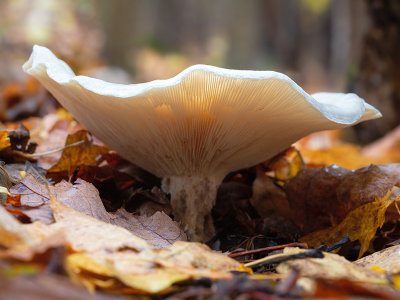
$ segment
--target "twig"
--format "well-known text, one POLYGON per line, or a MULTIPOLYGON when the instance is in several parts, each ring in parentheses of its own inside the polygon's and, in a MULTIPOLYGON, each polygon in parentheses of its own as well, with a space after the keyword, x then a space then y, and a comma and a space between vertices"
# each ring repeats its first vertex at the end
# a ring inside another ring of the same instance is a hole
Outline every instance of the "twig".
POLYGON ((351 241, 348 234, 346 234, 342 239, 333 245, 329 247, 325 250, 323 251, 330 252, 339 248, 350 242, 352 242, 351 241))
POLYGON ((303 252, 295 254, 286 254, 282 253, 274 255, 264 257, 264 258, 251 262, 244 265, 246 267, 253 267, 257 265, 272 264, 294 259, 305 258, 311 257, 312 258, 323 258, 324 256, 323 251, 325 251, 327 246, 323 245, 317 248, 309 250, 307 250, 303 252))
POLYGON ((266 247, 252 250, 242 250, 244 251, 230 253, 228 256, 232 258, 246 255, 263 252, 268 251, 272 251, 282 249, 286 247, 295 247, 308 248, 307 244, 303 243, 296 242, 292 243, 282 245, 266 247))
POLYGON ((15 150, 12 152, 26 158, 34 158, 49 155, 53 154, 57 152, 62 151, 68 148, 77 146, 82 144, 86 141, 81 140, 81 141, 76 142, 62 147, 60 148, 45 152, 40 153, 36 153, 30 154, 15 150))

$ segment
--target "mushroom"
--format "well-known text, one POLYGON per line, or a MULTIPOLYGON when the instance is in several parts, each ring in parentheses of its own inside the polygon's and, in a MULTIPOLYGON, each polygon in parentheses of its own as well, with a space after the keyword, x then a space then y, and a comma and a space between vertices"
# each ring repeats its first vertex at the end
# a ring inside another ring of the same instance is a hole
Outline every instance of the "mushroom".
POLYGON ((76 76, 66 63, 60 60, 47 48, 34 46, 32 54, 23 67, 24 71, 37 78, 73 116, 97 137, 124 157, 140 167, 162 178, 162 189, 171 194, 171 203, 174 217, 183 223, 185 230, 192 241, 206 241, 214 235, 211 211, 215 203, 217 190, 223 179, 229 172, 253 166, 277 154, 305 135, 317 131, 343 128, 367 120, 381 117, 381 113, 355 94, 327 93, 308 94, 285 74, 269 71, 230 70, 206 65, 193 65, 171 79, 128 85, 115 84, 84 76, 76 76))

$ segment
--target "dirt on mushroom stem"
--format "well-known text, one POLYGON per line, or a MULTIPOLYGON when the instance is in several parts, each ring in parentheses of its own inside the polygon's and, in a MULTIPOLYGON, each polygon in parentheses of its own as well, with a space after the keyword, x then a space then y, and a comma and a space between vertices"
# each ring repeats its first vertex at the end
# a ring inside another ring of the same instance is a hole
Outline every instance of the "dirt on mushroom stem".
POLYGON ((190 241, 204 242, 208 241, 214 236, 215 232, 211 214, 212 209, 215 205, 218 188, 223 180, 223 176, 203 176, 184 176, 180 177, 176 176, 165 177, 162 182, 162 189, 166 192, 171 194, 171 204, 174 215, 174 219, 182 223, 190 241))

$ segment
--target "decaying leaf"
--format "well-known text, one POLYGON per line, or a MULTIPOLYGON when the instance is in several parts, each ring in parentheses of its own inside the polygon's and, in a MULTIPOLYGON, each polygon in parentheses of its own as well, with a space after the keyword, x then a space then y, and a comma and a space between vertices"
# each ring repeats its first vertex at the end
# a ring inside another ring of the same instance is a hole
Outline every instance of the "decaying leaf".
MULTIPOLYGON (((229 271, 238 269, 241 264, 221 254, 212 251, 206 246, 198 243, 178 242, 170 247, 156 252, 142 252, 137 254, 131 253, 122 253, 83 255, 79 254, 68 256, 67 267, 71 276, 80 282, 84 281, 85 285, 90 289, 101 286, 111 278, 116 278, 137 291, 155 293, 162 292, 174 283, 191 278, 207 278, 214 279, 231 278, 229 271), (88 277, 88 274, 104 276, 104 280, 100 282, 88 277)), ((114 284, 106 288, 115 288, 114 284)))
POLYGON ((82 130, 68 136, 65 144, 66 146, 82 141, 84 142, 82 144, 64 149, 61 157, 57 163, 48 170, 48 172, 60 172, 67 171, 69 175, 73 174, 76 168, 82 165, 92 166, 93 165, 97 165, 99 156, 110 151, 105 147, 96 145, 92 145, 89 140, 87 131, 82 130))
MULTIPOLYGON (((291 269, 295 269, 303 278, 298 281, 298 284, 302 286, 309 294, 314 294, 315 284, 315 279, 346 279, 353 282, 362 283, 377 288, 390 284, 384 274, 372 271, 368 269, 350 262, 343 257, 336 254, 328 253, 324 253, 324 258, 309 258, 289 261, 281 263, 277 268, 278 273, 288 274, 291 269)), ((303 249, 295 248, 285 248, 284 253, 289 254, 295 254, 304 251, 303 249)))
POLYGON ((385 214, 387 207, 395 201, 395 198, 391 197, 392 191, 389 191, 384 198, 376 198, 374 202, 367 203, 357 208, 350 212, 341 223, 334 227, 325 229, 311 233, 299 239, 312 247, 316 247, 322 244, 332 245, 338 241, 347 234, 348 234, 352 241, 359 240, 361 245, 359 255, 360 258, 369 247, 369 243, 375 235, 377 229, 381 227, 385 220, 385 214))
MULTIPOLYGON (((144 239, 155 247, 160 248, 166 247, 172 244, 176 241, 184 241, 187 239, 185 234, 177 222, 175 222, 168 216, 160 211, 151 216, 136 216, 128 212, 124 209, 120 209, 114 213, 108 213, 105 209, 97 190, 93 185, 79 178, 74 185, 66 181, 62 181, 54 186, 49 187, 51 191, 60 202, 70 207, 79 212, 96 219, 109 224, 113 224, 131 231, 135 235, 144 239)), ((50 224, 54 222, 53 216, 54 212, 50 205, 48 192, 46 186, 29 173, 19 184, 11 189, 12 195, 21 195, 20 201, 21 205, 20 208, 24 214, 30 217, 32 221, 40 221, 46 224, 50 224)))
POLYGON ((370 255, 364 257, 354 262, 355 264, 371 269, 376 269, 376 267, 380 268, 382 271, 390 273, 396 273, 400 272, 400 245, 390 247, 374 253, 370 255))
POLYGON ((0 205, 0 245, 8 248, 12 248, 22 246, 22 247, 31 245, 35 243, 34 239, 20 223, 11 215, 10 215, 2 205, 0 205))
MULTIPOLYGON (((375 283, 385 282, 385 278, 384 274, 375 272, 356 265, 337 254, 324 252, 324 258, 308 258, 288 261, 281 263, 277 268, 278 273, 287 273, 292 268, 296 268, 302 275, 312 277, 338 278, 347 278, 354 281, 377 282, 375 283)), ((304 252, 304 249, 288 247, 284 249, 284 254, 294 254, 304 252)))
MULTIPOLYGON (((135 251, 139 251, 150 246, 143 240, 133 235, 126 229, 100 221, 94 218, 83 214, 59 202, 54 196, 50 195, 50 203, 56 223, 49 225, 59 230, 61 227, 68 241, 73 250, 78 251, 92 252, 103 251, 117 251, 118 249, 129 248, 135 251)), ((29 224, 25 226, 30 226, 29 224)))
POLYGON ((127 229, 136 235, 144 239, 155 247, 160 248, 168 247, 177 241, 186 241, 187 239, 186 235, 178 223, 173 221, 169 216, 162 212, 157 212, 150 216, 135 216, 124 209, 120 209, 115 213, 109 215, 112 215, 110 222, 116 225, 127 229))
POLYGON ((54 196, 50 193, 50 203, 56 222, 49 225, 38 222, 31 224, 22 225, 4 210, 0 212, 0 229, 5 237, 12 235, 18 236, 22 238, 2 243, 6 247, 13 247, 0 253, 3 256, 29 260, 35 252, 31 249, 43 251, 40 245, 47 244, 57 236, 64 236, 63 245, 73 251, 67 256, 66 267, 71 277, 90 289, 99 288, 110 290, 121 289, 121 285, 143 293, 156 293, 164 291, 176 282, 192 278, 206 277, 211 279, 230 278, 229 271, 238 269, 240 264, 234 260, 222 254, 212 251, 205 245, 183 242, 178 242, 167 248, 160 250, 155 250, 143 240, 135 236, 127 230, 115 225, 105 223, 83 214, 59 202, 54 196), (12 218, 12 228, 6 226, 12 218))
POLYGON ((91 294, 83 288, 75 285, 66 277, 53 274, 40 274, 40 276, 25 275, 13 276, 6 276, 0 275, 0 282, 1 298, 4 299, 32 300, 32 299, 49 300, 57 299, 58 300, 115 300, 115 296, 96 293, 98 294, 91 294))
POLYGON ((103 256, 98 255, 72 254, 67 257, 66 264, 67 271, 71 278, 77 283, 82 284, 91 291, 93 291, 98 288, 110 291, 114 291, 121 288, 120 281, 126 287, 132 288, 131 292, 150 293, 158 293, 167 289, 175 283, 190 278, 190 275, 174 270, 157 268, 151 260, 145 260, 137 255, 132 254, 128 255, 119 254, 103 256), (118 269, 120 265, 122 270, 118 269))
POLYGON ((303 170, 292 180, 285 186, 286 190, 286 194, 289 202, 292 214, 292 220, 302 229, 304 233, 308 233, 325 228, 338 225, 353 210, 367 203, 374 202, 376 198, 384 198, 388 191, 396 185, 399 180, 395 170, 399 171, 399 167, 396 163, 391 169, 387 166, 372 165, 353 171, 347 170, 334 165, 328 167, 303 170))
POLYGON ((275 181, 268 176, 261 170, 257 170, 257 176, 253 183, 253 194, 250 202, 260 216, 267 217, 276 214, 289 218, 291 214, 290 207, 284 191, 273 182, 275 181))

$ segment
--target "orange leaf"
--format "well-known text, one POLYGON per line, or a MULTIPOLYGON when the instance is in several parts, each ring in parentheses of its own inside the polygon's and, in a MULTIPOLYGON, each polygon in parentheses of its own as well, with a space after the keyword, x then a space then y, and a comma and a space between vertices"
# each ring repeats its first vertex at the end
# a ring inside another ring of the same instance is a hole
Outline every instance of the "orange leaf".
POLYGON ((7 136, 11 133, 9 131, 1 130, 0 133, 0 150, 1 150, 10 146, 11 146, 9 137, 7 136))

